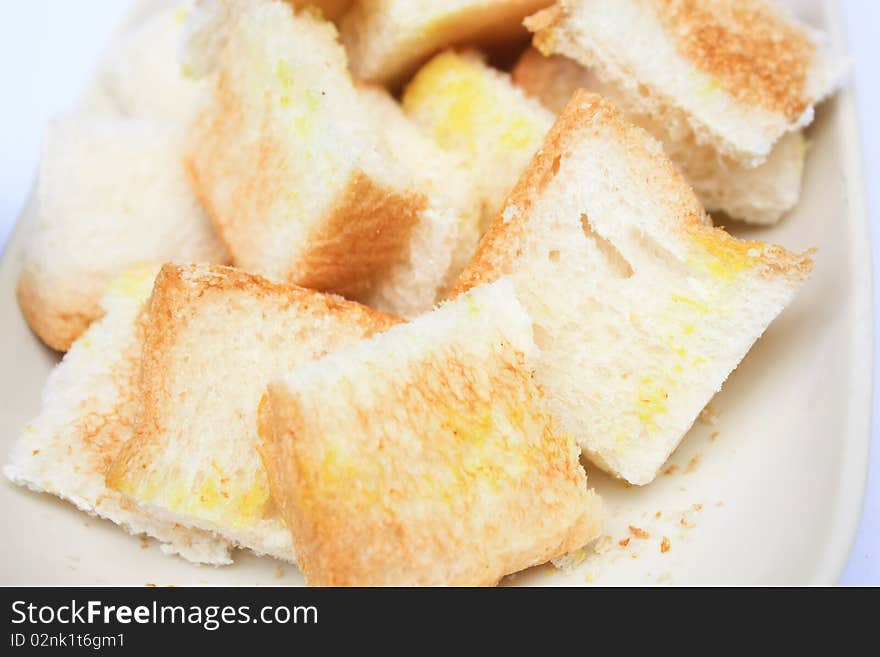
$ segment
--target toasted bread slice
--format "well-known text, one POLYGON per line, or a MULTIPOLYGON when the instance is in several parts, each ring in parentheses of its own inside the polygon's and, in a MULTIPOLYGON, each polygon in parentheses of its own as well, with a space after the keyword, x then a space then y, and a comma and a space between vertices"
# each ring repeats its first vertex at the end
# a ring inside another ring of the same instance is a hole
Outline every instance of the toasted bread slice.
POLYGON ((236 17, 222 56, 214 100, 197 125, 188 162, 193 184, 233 254, 236 265, 267 276, 364 301, 375 299, 407 301, 380 306, 382 310, 408 315, 430 309, 447 280, 460 225, 452 210, 437 211, 443 202, 416 172, 434 162, 408 162, 388 135, 389 127, 372 110, 372 101, 364 99, 364 91, 353 83, 333 25, 306 11, 296 15, 282 2, 248 4, 236 17), (424 234, 432 235, 431 259, 417 261, 410 257, 410 243, 424 234), (418 290, 397 291, 396 285, 412 286, 416 280, 422 283, 418 290))
POLYGON ((132 439, 125 446, 107 476, 107 484, 149 510, 183 523, 214 531, 240 546, 290 561, 294 559, 289 534, 271 502, 266 476, 256 450, 256 419, 258 402, 269 380, 307 360, 352 343, 393 325, 397 320, 349 301, 292 285, 278 284, 231 268, 165 265, 157 278, 146 318, 141 377, 141 409, 132 439))
POLYGON ((458 283, 459 292, 510 273, 523 303, 535 321, 536 342, 541 350, 536 378, 546 391, 550 408, 595 464, 636 485, 650 482, 701 411, 756 340, 792 298, 812 268, 808 254, 799 255, 759 242, 738 240, 705 224, 699 201, 657 143, 645 131, 626 122, 614 105, 597 95, 580 90, 563 112, 537 155, 513 191, 501 216, 482 240, 477 255, 458 283))
POLYGON ((102 314, 100 299, 109 282, 129 265, 142 261, 184 260, 226 263, 228 256, 223 245, 215 235, 210 222, 188 186, 181 160, 184 129, 171 126, 167 122, 145 119, 89 118, 70 115, 52 120, 47 131, 34 199, 35 215, 29 230, 18 288, 18 300, 30 326, 50 348, 65 351, 90 323, 102 314))
POLYGON ((535 352, 530 320, 517 301, 511 283, 505 280, 473 291, 431 313, 370 340, 306 364, 273 382, 260 405, 259 423, 263 457, 273 495, 292 534, 300 565, 309 584, 326 586, 427 585, 493 585, 503 576, 581 547, 599 534, 601 523, 598 497, 588 490, 573 438, 558 431, 543 406, 542 394, 534 382, 531 367, 535 352))
POLYGON ((505 198, 540 145, 554 120, 554 115, 539 103, 528 97, 512 83, 509 76, 488 66, 477 53, 447 51, 438 55, 422 67, 406 88, 402 101, 405 112, 446 151, 456 157, 462 167, 468 170, 476 184, 482 205, 483 228, 488 227, 500 211, 505 198))
POLYGON ((191 10, 192 1, 162 3, 130 27, 119 31, 112 40, 78 109, 80 113, 137 117, 151 117, 183 123, 188 123, 207 99, 209 81, 196 79, 179 58, 186 20, 191 10))
POLYGON ((132 267, 114 280, 101 301, 104 317, 93 324, 73 345, 62 361, 52 372, 44 388, 40 414, 24 428, 3 472, 11 481, 39 492, 47 492, 69 501, 85 512, 110 520, 133 534, 145 534, 158 540, 164 552, 178 554, 193 562, 216 564, 231 563, 228 543, 208 533, 179 526, 140 509, 120 494, 105 487, 104 476, 123 444, 131 437, 136 408, 142 333, 139 317, 159 266, 144 264, 132 267))
MULTIPOLYGON (((662 143, 666 152, 681 171, 708 211, 755 224, 774 224, 797 204, 800 195, 802 175, 807 146, 802 130, 787 133, 774 146, 767 160, 757 167, 746 166, 732 158, 721 155, 710 145, 697 143, 692 132, 674 130, 651 115, 626 112, 627 119, 645 129, 662 143)), ((512 73, 514 82, 554 112, 559 113, 578 89, 585 88, 604 96, 619 106, 626 106, 623 95, 612 86, 601 81, 589 71, 574 61, 562 56, 546 57, 532 47, 522 55, 512 73)))
POLYGON ((717 152, 752 167, 766 160, 775 144, 784 134, 800 129, 813 121, 814 105, 831 93, 840 82, 845 65, 827 52, 821 35, 798 22, 775 3, 758 0, 561 0, 552 7, 529 18, 525 23, 535 34, 534 43, 544 55, 562 54, 587 67, 601 80, 619 91, 619 103, 625 111, 650 116, 673 132, 690 132, 695 143, 711 145, 717 152))
POLYGON ((469 44, 493 45, 519 39, 527 34, 521 24, 524 17, 550 4, 550 0, 359 0, 343 17, 340 24, 343 41, 349 52, 352 70, 358 78, 393 87, 401 83, 432 55, 450 46, 469 44))

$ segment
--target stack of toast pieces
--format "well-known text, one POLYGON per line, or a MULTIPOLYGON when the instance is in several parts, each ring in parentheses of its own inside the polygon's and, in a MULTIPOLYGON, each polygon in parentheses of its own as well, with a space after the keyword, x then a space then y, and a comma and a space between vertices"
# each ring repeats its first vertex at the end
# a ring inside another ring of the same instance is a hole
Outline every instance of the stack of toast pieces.
POLYGON ((78 109, 50 126, 34 200, 36 211, 19 285, 21 310, 38 336, 65 355, 45 386, 42 412, 23 431, 4 472, 15 483, 54 494, 196 563, 229 564, 235 547, 298 564, 311 585, 484 585, 583 547, 602 533, 601 507, 580 458, 634 485, 650 484, 701 411, 811 273, 811 255, 734 237, 714 226, 706 209, 756 223, 776 222, 796 202, 806 149, 801 131, 840 81, 844 65, 824 50, 820 35, 761 0, 462 0, 438 2, 360 1, 198 0, 142 3, 119 34, 78 109), (516 61, 509 73, 493 62, 516 61))

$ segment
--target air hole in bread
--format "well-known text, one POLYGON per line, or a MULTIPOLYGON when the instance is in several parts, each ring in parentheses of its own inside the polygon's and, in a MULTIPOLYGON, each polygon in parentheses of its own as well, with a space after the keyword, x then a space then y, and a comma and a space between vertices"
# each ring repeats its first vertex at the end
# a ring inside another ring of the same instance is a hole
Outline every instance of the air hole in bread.
POLYGON ((551 167, 552 175, 555 176, 558 172, 560 168, 562 155, 557 155, 553 162, 551 167))
POLYGON ((544 349, 553 344, 553 340, 551 334, 543 327, 537 324, 533 324, 533 338, 539 349, 544 349))
POLYGON ((604 256, 612 274, 620 278, 629 278, 633 276, 634 272, 633 268, 616 247, 609 241, 597 233, 593 228, 586 214, 581 214, 581 220, 582 228, 586 237, 594 242, 600 253, 604 256))
POLYGON ((673 253, 663 246, 652 237, 637 229, 633 228, 631 232, 631 236, 634 243, 653 258, 661 268, 672 273, 680 278, 687 278, 691 276, 691 273, 685 264, 680 261, 673 253))

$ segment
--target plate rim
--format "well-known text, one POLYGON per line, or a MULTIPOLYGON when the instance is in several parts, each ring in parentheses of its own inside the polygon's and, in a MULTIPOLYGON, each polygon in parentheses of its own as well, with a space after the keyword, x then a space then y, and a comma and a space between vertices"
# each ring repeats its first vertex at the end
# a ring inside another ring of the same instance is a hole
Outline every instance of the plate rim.
MULTIPOLYGON (((848 202, 846 211, 854 233, 861 233, 862 240, 853 240, 853 250, 860 255, 853 260, 853 275, 860 270, 867 285, 856 285, 853 293, 862 297, 862 305, 870 310, 862 326, 853 327, 853 334, 862 333, 861 340, 854 340, 849 349, 856 355, 852 363, 862 362, 861 366, 851 368, 851 389, 863 392, 852 402, 858 401, 857 412, 852 415, 857 428, 850 440, 854 442, 843 454, 840 467, 841 483, 835 512, 829 522, 828 542, 816 565, 814 583, 825 585, 838 585, 846 569, 860 529, 866 500, 873 428, 874 409, 876 308, 874 302, 875 287, 872 245, 861 139, 860 119, 856 104, 852 80, 848 81, 835 95, 837 131, 844 137, 841 145, 848 202)), ((850 52, 844 25, 843 8, 840 0, 826 0, 822 3, 827 31, 834 49, 843 55, 850 52)))
MULTIPOLYGON (((856 309, 868 308, 867 317, 857 320, 851 335, 856 337, 849 346, 854 365, 850 370, 849 382, 852 390, 860 393, 852 395, 849 417, 854 426, 841 456, 839 472, 840 484, 836 492, 835 509, 828 521, 825 544, 817 553, 812 576, 805 584, 824 585, 838 585, 847 567, 861 527, 867 492, 874 416, 877 411, 874 400, 876 349, 877 309, 874 302, 875 276, 860 121, 853 85, 850 81, 835 96, 835 129, 841 137, 840 145, 847 198, 846 214, 850 232, 862 238, 852 240, 851 279, 856 309)), ((0 263, 20 267, 27 218, 36 186, 35 178, 5 243, 0 250, 0 263)), ((819 0, 824 17, 825 28, 834 51, 849 53, 842 3, 838 0, 819 0)))

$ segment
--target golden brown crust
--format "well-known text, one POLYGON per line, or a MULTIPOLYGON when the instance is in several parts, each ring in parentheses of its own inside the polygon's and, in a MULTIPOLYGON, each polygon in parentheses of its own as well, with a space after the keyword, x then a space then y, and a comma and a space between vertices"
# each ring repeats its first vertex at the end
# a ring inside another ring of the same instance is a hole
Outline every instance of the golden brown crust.
MULTIPOLYGON (((806 83, 815 56, 816 45, 804 32, 791 24, 769 3, 761 0, 638 0, 657 16, 669 38, 684 59, 717 81, 719 87, 741 102, 782 114, 790 121, 796 120, 816 99, 804 95, 806 83)), ((534 44, 545 53, 553 49, 556 30, 565 29, 565 19, 574 2, 564 0, 527 19, 526 26, 535 33, 534 44)))
POLYGON ((143 339, 141 363, 138 372, 138 383, 139 397, 138 402, 136 432, 120 449, 113 464, 108 469, 105 476, 105 483, 110 489, 123 490, 125 477, 136 461, 140 461, 141 467, 145 469, 149 456, 142 452, 142 440, 137 438, 138 434, 142 435, 153 434, 160 425, 157 407, 159 394, 155 387, 146 383, 155 380, 155 375, 164 365, 156 359, 146 357, 148 351, 154 352, 170 339, 170 332, 155 329, 158 323, 174 321, 176 304, 168 302, 165 298, 170 287, 181 290, 179 276, 175 276, 174 265, 164 265, 156 278, 152 294, 145 305, 143 324, 143 339))
POLYGON ((671 205, 670 213, 679 223, 676 229, 718 262, 719 267, 736 269, 757 266, 762 274, 768 277, 783 277, 793 281, 802 281, 812 268, 810 253, 795 254, 778 247, 735 239, 721 229, 713 229, 696 197, 681 175, 660 149, 649 150, 645 143, 654 143, 647 133, 626 121, 618 109, 602 97, 581 89, 573 97, 547 136, 543 146, 526 169, 505 203, 503 212, 483 238, 472 261, 461 275, 450 296, 455 296, 476 286, 490 282, 510 272, 516 260, 523 251, 531 207, 558 172, 562 161, 575 147, 589 126, 600 126, 613 132, 637 158, 644 158, 650 163, 654 182, 664 186, 665 201, 671 205))
POLYGON ((330 212, 311 232, 301 256, 287 278, 301 286, 358 299, 368 292, 373 285, 397 260, 409 242, 411 233, 427 203, 425 195, 414 193, 399 193, 379 185, 361 172, 356 172, 330 212))
POLYGON ((251 211, 256 211, 258 216, 263 216, 267 208, 263 199, 280 190, 277 175, 269 175, 284 164, 277 148, 272 148, 271 142, 261 138, 257 157, 253 158, 248 150, 236 153, 236 163, 231 163, 225 154, 227 141, 233 135, 241 134, 246 128, 246 118, 240 98, 233 92, 227 71, 221 68, 217 79, 211 109, 197 117, 188 150, 183 159, 184 165, 192 190, 211 220, 216 232, 230 253, 235 257, 236 236, 248 228, 243 223, 251 211), (224 199, 217 198, 217 190, 222 189, 224 178, 231 177, 228 168, 235 167, 236 188, 224 199), (275 188, 266 187, 272 182, 276 183, 275 188))
POLYGON ((683 57, 717 80, 723 89, 742 102, 783 114, 790 121, 796 120, 816 99, 804 97, 804 89, 815 52, 815 44, 800 30, 788 23, 770 3, 763 0, 715 0, 708 2, 697 0, 643 0, 650 4, 683 57))
MULTIPOLYGON (((135 335, 126 347, 123 355, 108 373, 109 378, 118 392, 116 403, 112 409, 103 413, 91 412, 75 419, 73 423, 74 429, 84 448, 83 453, 91 455, 96 473, 101 476, 106 476, 124 446, 129 439, 139 406, 139 382, 141 349, 145 331, 144 314, 142 310, 137 317, 135 335)), ((128 501, 121 498, 120 502, 124 507, 128 501)), ((96 500, 96 507, 100 507, 101 499, 96 500)))
POLYGON ((301 399, 282 383, 273 384, 260 404, 258 423, 263 455, 273 494, 292 533, 298 562, 311 586, 451 585, 482 586, 496 584, 503 575, 541 563, 584 545, 600 532, 601 519, 595 496, 586 490, 586 479, 570 437, 559 434, 540 404, 540 393, 520 355, 507 345, 477 364, 446 348, 397 369, 393 381, 382 379, 372 386, 368 403, 353 385, 331 388, 345 406, 326 424, 314 412, 321 399, 301 399), (372 418, 388 416, 388 409, 395 409, 393 422, 378 422, 372 418))
POLYGON ((79 297, 69 299, 70 303, 60 304, 47 297, 45 289, 38 276, 24 267, 19 276, 16 295, 20 308, 25 319, 32 330, 46 345, 57 351, 66 352, 75 340, 85 331, 92 322, 104 315, 99 302, 79 297))
POLYGON ((538 41, 548 37, 546 31, 551 30, 559 26, 565 15, 564 9, 562 3, 557 2, 549 7, 538 12, 524 19, 523 24, 529 31, 535 34, 534 39, 534 45, 538 47, 538 41))

